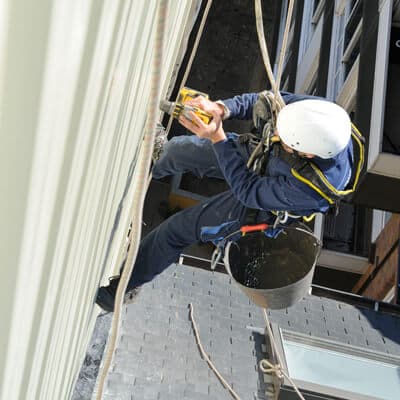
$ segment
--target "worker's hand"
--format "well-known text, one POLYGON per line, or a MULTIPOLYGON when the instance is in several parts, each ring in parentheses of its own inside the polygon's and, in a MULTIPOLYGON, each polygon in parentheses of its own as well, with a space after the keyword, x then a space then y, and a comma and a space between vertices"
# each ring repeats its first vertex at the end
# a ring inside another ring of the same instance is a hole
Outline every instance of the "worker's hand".
POLYGON ((201 138, 206 138, 210 140, 213 144, 226 139, 226 136, 222 124, 222 120, 220 116, 216 111, 208 109, 209 110, 204 110, 213 115, 213 119, 209 124, 205 124, 194 112, 190 112, 190 116, 192 119, 191 121, 183 116, 179 117, 179 122, 186 128, 201 138))
POLYGON ((188 100, 185 104, 198 107, 205 111, 206 112, 211 113, 209 114, 217 113, 221 120, 223 118, 224 114, 224 108, 222 105, 212 101, 203 96, 197 96, 196 98, 188 100))

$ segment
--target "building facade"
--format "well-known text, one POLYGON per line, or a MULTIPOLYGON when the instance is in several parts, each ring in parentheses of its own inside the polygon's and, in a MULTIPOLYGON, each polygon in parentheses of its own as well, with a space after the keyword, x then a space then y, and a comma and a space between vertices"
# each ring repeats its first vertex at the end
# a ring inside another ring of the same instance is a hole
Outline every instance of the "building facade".
MULTIPOLYGON (((0 306, 0 398, 17 400, 28 399, 69 399, 82 362, 98 312, 94 302, 98 285, 119 270, 117 259, 129 225, 129 200, 137 184, 135 169, 143 137, 152 76, 151 64, 159 1, 99 1, 43 0, 33 2, 6 0, 0 4, 0 105, 1 146, 0 168, 2 191, 0 212, 1 228, 0 253, 3 284, 0 306)), ((200 1, 171 1, 168 6, 161 92, 166 97, 173 83, 200 6, 200 1)))
MULTIPOLYGON (((356 193, 350 201, 342 202, 338 216, 318 216, 314 226, 315 233, 323 240, 324 246, 319 262, 320 267, 342 271, 335 273, 341 280, 356 283, 359 276, 366 272, 373 256, 374 244, 393 213, 400 213, 398 198, 400 191, 400 151, 397 119, 400 100, 398 86, 400 46, 399 41, 400 6, 398 1, 388 1, 338 0, 334 1, 314 0, 296 1, 290 30, 288 47, 282 79, 283 89, 322 96, 336 102, 345 108, 366 139, 365 174, 356 193)), ((280 50, 288 3, 284 0, 279 18, 280 29, 276 41, 277 57, 280 50)))

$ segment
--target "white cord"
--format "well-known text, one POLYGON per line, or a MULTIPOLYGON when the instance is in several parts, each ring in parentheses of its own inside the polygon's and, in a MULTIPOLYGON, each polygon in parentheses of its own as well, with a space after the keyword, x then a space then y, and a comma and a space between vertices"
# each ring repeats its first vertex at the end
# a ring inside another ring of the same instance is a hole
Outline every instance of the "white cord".
MULTIPOLYGON (((274 95, 274 101, 277 103, 275 109, 277 113, 285 104, 280 94, 279 89, 281 79, 283 62, 285 57, 286 50, 294 4, 294 0, 289 0, 289 5, 280 55, 278 64, 277 77, 276 82, 273 75, 268 52, 265 40, 262 18, 261 0, 255 0, 256 19, 257 31, 262 55, 266 69, 274 95)), ((262 309, 266 323, 267 330, 271 345, 273 354, 279 363, 273 364, 268 360, 264 359, 260 361, 260 371, 267 373, 275 373, 279 379, 284 376, 289 380, 300 399, 305 400, 295 383, 286 372, 282 368, 283 363, 273 336, 266 309, 262 309)))
MULTIPOLYGON (((283 64, 285 58, 287 45, 292 17, 294 5, 294 0, 289 0, 288 14, 287 14, 285 27, 280 54, 278 65, 276 83, 276 90, 278 91, 280 86, 283 64)), ((274 93, 276 97, 276 93, 274 92, 274 93)))
POLYGON ((103 393, 105 382, 114 352, 118 336, 121 312, 125 293, 134 265, 133 261, 136 257, 141 236, 143 205, 147 189, 147 183, 152 157, 156 126, 158 115, 158 108, 161 91, 160 87, 163 50, 163 43, 165 31, 165 24, 167 12, 167 0, 159 0, 158 5, 157 26, 154 46, 152 79, 151 84, 150 97, 143 141, 141 146, 140 159, 137 166, 137 189, 133 191, 130 214, 132 223, 132 232, 131 230, 132 241, 127 256, 125 267, 122 272, 116 295, 112 322, 110 336, 102 369, 100 372, 97 396, 97 400, 101 400, 103 393))
MULTIPOLYGON (((140 154, 141 158, 137 168, 137 176, 138 188, 133 192, 132 207, 130 212, 132 224, 132 241, 127 256, 125 267, 122 272, 115 299, 115 305, 109 341, 102 368, 99 374, 99 381, 96 399, 101 400, 105 382, 114 352, 118 336, 121 312, 125 293, 134 265, 133 261, 136 257, 139 246, 141 234, 143 205, 147 189, 155 136, 159 100, 161 91, 160 86, 161 75, 160 75, 167 8, 168 0, 159 0, 158 5, 157 27, 153 63, 153 72, 148 115, 145 128, 145 133, 140 154)), ((268 52, 266 47, 262 19, 261 0, 255 0, 257 29, 264 61, 271 84, 274 90, 276 101, 283 107, 284 102, 278 90, 279 86, 275 82, 270 64, 268 52)), ((184 86, 199 43, 207 15, 213 0, 208 1, 190 59, 180 87, 184 86)), ((288 32, 291 23, 287 18, 284 40, 281 51, 282 60, 286 45, 288 32)), ((240 400, 238 396, 213 367, 214 371, 224 384, 235 399, 240 400)), ((196 337, 200 348, 202 348, 197 331, 196 337)), ((293 383, 292 383, 299 396, 304 399, 293 383)), ((293 7, 293 0, 290 0, 289 9, 293 7)), ((192 317, 192 305, 191 307, 191 317, 195 328, 195 323, 192 317)), ((167 130, 169 130, 172 120, 171 118, 167 130)), ((207 356, 206 361, 212 364, 207 356)), ((278 83, 281 77, 278 75, 278 83)))
POLYGON ((273 73, 270 61, 270 59, 266 43, 263 24, 263 17, 262 13, 261 0, 255 0, 255 12, 257 33, 259 41, 262 56, 268 77, 273 91, 275 96, 275 101, 279 103, 282 109, 285 104, 277 86, 273 73))
POLYGON ((268 334, 274 356, 278 362, 277 364, 273 364, 268 360, 264 359, 260 361, 260 368, 262 372, 269 373, 275 373, 280 379, 283 375, 288 379, 291 384, 301 400, 305 400, 305 399, 297 387, 295 383, 291 378, 284 370, 282 367, 283 363, 275 341, 273 335, 269 320, 266 309, 264 307, 263 313, 265 320, 268 334))
POLYGON ((190 308, 190 317, 198 346, 202 357, 213 371, 216 375, 225 388, 226 388, 235 400, 240 400, 240 398, 230 385, 227 382, 218 371, 203 348, 200 338, 198 330, 193 314, 193 307, 192 303, 189 304, 190 308))
MULTIPOLYGON (((212 0, 208 0, 207 4, 205 8, 199 28, 193 45, 191 54, 183 77, 180 85, 179 92, 185 85, 188 77, 196 54, 204 28, 207 18, 208 14, 212 4, 212 0)), ((173 116, 171 114, 170 116, 167 127, 165 132, 165 136, 168 137, 172 124, 173 120, 173 116)))

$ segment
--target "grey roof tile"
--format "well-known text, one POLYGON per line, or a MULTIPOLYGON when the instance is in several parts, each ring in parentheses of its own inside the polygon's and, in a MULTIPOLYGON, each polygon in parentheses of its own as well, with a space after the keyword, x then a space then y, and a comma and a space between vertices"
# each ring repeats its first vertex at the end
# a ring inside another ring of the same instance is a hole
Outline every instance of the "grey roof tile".
MULTIPOLYGON (((144 285, 143 290, 134 303, 125 307, 121 327, 121 339, 113 360, 113 365, 107 385, 105 399, 152 399, 156 400, 181 399, 230 399, 231 397, 201 357, 189 316, 189 303, 193 303, 195 317, 201 340, 205 350, 225 378, 234 385, 243 400, 265 399, 266 384, 258 368, 259 361, 265 357, 263 346, 264 340, 263 330, 265 323, 261 309, 250 303, 248 299, 227 275, 183 266, 173 265, 150 284, 144 285)), ((299 303, 284 310, 267 310, 270 320, 285 329, 324 339, 328 339, 390 354, 400 354, 400 318, 329 299, 315 296, 305 296, 299 303)))
POLYGON ((204 400, 217 399, 216 397, 212 396, 209 395, 208 391, 205 393, 200 392, 197 390, 193 391, 189 390, 184 391, 184 395, 183 399, 192 400, 204 400))
POLYGON ((103 398, 103 400, 117 400, 115 399, 122 400, 138 400, 143 398, 142 395, 143 394, 140 394, 136 397, 132 397, 132 394, 128 392, 121 392, 123 391, 119 392, 113 393, 115 392, 108 393, 104 393, 103 398))
POLYGON ((119 376, 115 376, 115 377, 111 375, 107 381, 107 386, 105 392, 108 396, 115 396, 112 398, 119 398, 117 399, 127 398, 127 400, 132 393, 136 392, 137 388, 134 383, 126 383, 121 380, 119 376))
MULTIPOLYGON (((154 284, 146 285, 135 303, 127 307, 127 312, 123 320, 120 345, 122 351, 117 352, 114 359, 115 364, 113 373, 122 384, 125 378, 117 374, 131 366, 131 371, 135 371, 135 388, 144 396, 148 396, 145 390, 146 384, 151 384, 153 396, 157 391, 158 398, 188 398, 227 399, 231 397, 201 357, 197 346, 189 316, 188 302, 193 304, 195 316, 203 346, 219 370, 228 380, 242 385, 242 389, 251 383, 254 391, 258 390, 259 375, 257 371, 256 346, 248 325, 254 325, 253 314, 258 314, 258 321, 262 321, 262 315, 232 283, 226 275, 189 268, 173 266, 171 270, 156 279, 154 284), (241 376, 234 376, 232 366, 237 365, 235 371, 241 376), (138 352, 136 359, 131 353, 138 352), (132 367, 135 362, 139 367, 132 367), (179 394, 175 392, 179 386, 179 394), (170 388, 164 391, 163 387, 170 388), (243 367, 246 362, 248 367, 243 367)), ((242 393, 244 399, 254 397, 248 393, 242 393)), ((132 374, 127 374, 128 381, 132 379, 132 374)))

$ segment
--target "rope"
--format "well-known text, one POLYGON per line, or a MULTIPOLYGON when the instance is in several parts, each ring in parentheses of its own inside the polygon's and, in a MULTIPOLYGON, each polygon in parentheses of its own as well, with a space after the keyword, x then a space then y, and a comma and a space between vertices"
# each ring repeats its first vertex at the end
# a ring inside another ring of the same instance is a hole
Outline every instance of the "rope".
MULTIPOLYGON (((282 74, 283 64, 286 53, 287 44, 289 35, 290 28, 294 5, 294 0, 289 0, 288 13, 286 19, 285 29, 284 32, 278 65, 277 73, 276 86, 276 90, 279 90, 280 83, 282 74)), ((274 92, 274 93, 276 97, 276 93, 274 92)))
POLYGON ((261 4, 261 0, 255 0, 255 10, 256 26, 259 43, 263 60, 272 91, 266 91, 259 94, 268 102, 271 113, 271 122, 268 129, 263 129, 263 137, 250 156, 246 166, 250 168, 258 157, 269 148, 269 142, 270 134, 275 131, 277 118, 280 111, 285 105, 285 103, 280 93, 279 88, 282 72, 282 67, 286 51, 287 44, 294 4, 294 0, 290 0, 289 5, 288 13, 286 18, 285 29, 279 58, 277 74, 277 79, 275 80, 271 65, 268 49, 266 43, 264 31, 262 7, 261 4))
POLYGON ((284 59, 285 58, 287 45, 294 5, 294 0, 289 0, 289 4, 282 44, 278 63, 277 76, 275 80, 272 70, 270 59, 265 38, 263 22, 263 17, 261 4, 261 0, 255 0, 255 5, 256 25, 259 42, 263 60, 274 96, 275 108, 276 114, 284 107, 285 103, 279 91, 280 84, 284 59))
POLYGON ((192 303, 189 304, 190 310, 190 317, 195 335, 197 344, 199 348, 202 357, 213 371, 218 378, 222 384, 230 393, 235 400, 240 400, 240 398, 230 385, 227 382, 218 371, 204 350, 204 349, 201 342, 198 330, 193 314, 193 307, 192 303))
POLYGON ((133 192, 132 204, 130 213, 132 224, 132 229, 131 234, 133 238, 128 252, 125 267, 122 272, 116 295, 115 303, 109 342, 99 380, 97 395, 96 399, 101 400, 105 382, 112 359, 116 344, 119 328, 121 312, 126 288, 134 266, 133 260, 136 258, 140 240, 141 232, 143 205, 146 193, 146 186, 150 168, 152 156, 158 112, 158 107, 161 91, 160 87, 163 50, 163 40, 165 32, 165 24, 167 12, 167 0, 160 0, 158 3, 156 29, 156 33, 154 46, 152 80, 151 81, 150 98, 144 136, 137 169, 137 188, 133 192))
POLYGON ((274 373, 281 379, 283 376, 283 374, 281 366, 278 364, 273 364, 267 360, 265 359, 264 359, 260 361, 260 370, 265 373, 270 373, 270 374, 274 373))
MULTIPOLYGON (((118 335, 121 314, 126 288, 134 266, 133 261, 136 257, 139 245, 141 233, 141 218, 146 190, 149 180, 149 173, 155 136, 155 129, 157 121, 157 114, 160 95, 160 75, 167 8, 167 0, 159 0, 158 5, 157 27, 154 47, 153 70, 148 116, 146 122, 145 129, 137 175, 138 187, 133 193, 132 206, 130 211, 132 226, 131 232, 133 239, 129 247, 126 263, 121 275, 115 299, 115 306, 111 328, 110 337, 103 365, 99 375, 99 381, 96 399, 101 400, 103 394, 104 386, 111 363, 118 335)), ((278 87, 274 79, 265 40, 262 20, 261 1, 256 0, 256 18, 257 30, 264 62, 274 93, 274 100, 276 104, 276 109, 280 110, 285 104, 279 92, 278 87)), ((190 316, 198 345, 202 356, 224 386, 230 393, 235 400, 241 400, 238 396, 217 370, 203 349, 196 324, 193 315, 193 307, 190 303, 190 316)), ((185 85, 205 24, 212 0, 208 0, 188 64, 181 84, 181 88, 185 85)), ((291 11, 293 7, 293 0, 290 0, 289 9, 281 52, 281 58, 283 61, 290 25, 291 11)), ((278 366, 271 366, 267 360, 263 360, 271 370, 285 372, 278 366)), ((287 376, 300 397, 304 400, 291 378, 287 376)), ((171 116, 165 133, 168 135, 172 122, 171 116)), ((280 75, 276 81, 280 82, 280 75)), ((265 369, 264 364, 259 367, 265 369)), ((268 318, 264 309, 265 317, 268 318)), ((281 68, 278 67, 278 74, 281 68)), ((272 333, 270 336, 273 342, 272 333)))
MULTIPOLYGON (((274 106, 273 111, 276 117, 280 110, 285 104, 279 90, 281 79, 283 64, 286 52, 287 44, 290 28, 294 5, 294 0, 289 0, 289 4, 282 44, 278 63, 277 76, 276 81, 273 75, 269 56, 266 44, 263 26, 261 0, 255 0, 256 27, 263 59, 273 92, 273 97, 269 95, 269 99, 274 106)), ((266 323, 267 330, 272 349, 273 356, 278 360, 278 364, 273 364, 268 360, 264 359, 260 361, 259 366, 261 371, 265 373, 275 374, 281 380, 283 376, 288 379, 301 400, 305 400, 295 383, 282 367, 283 363, 275 342, 266 310, 264 307, 263 312, 266 323)))
MULTIPOLYGON (((187 66, 179 88, 179 92, 185 85, 187 80, 198 48, 207 18, 210 9, 212 4, 212 0, 208 0, 207 4, 205 8, 201 22, 195 40, 187 66)), ((170 116, 167 127, 165 132, 165 136, 168 137, 172 124, 173 120, 173 116, 171 114, 170 116)))
POLYGON ((282 367, 283 363, 275 341, 273 335, 268 316, 265 307, 263 313, 265 320, 268 334, 272 349, 273 354, 275 358, 278 362, 277 364, 273 364, 268 360, 265 359, 261 360, 259 365, 262 372, 269 373, 275 373, 280 380, 283 376, 287 378, 291 384, 301 400, 305 400, 305 399, 297 387, 297 386, 290 376, 286 372, 282 367))
POLYGON ((261 4, 261 0, 255 0, 255 12, 257 33, 259 41, 262 57, 271 86, 274 93, 275 100, 282 108, 285 104, 283 99, 280 93, 274 77, 271 65, 269 54, 266 43, 264 31, 263 21, 263 17, 261 4))
MULTIPOLYGON (((278 361, 277 365, 272 363, 266 359, 262 359, 259 364, 260 370, 264 373, 275 374, 281 380, 283 376, 287 378, 291 384, 301 400, 305 400, 305 399, 290 376, 286 373, 282 367, 283 363, 275 342, 268 317, 266 309, 262 309, 266 323, 268 335, 272 346, 272 351, 274 356, 278 361)), ((222 384, 229 392, 235 400, 240 400, 240 398, 233 389, 222 376, 214 365, 205 351, 202 345, 197 326, 193 313, 193 306, 191 302, 189 305, 190 309, 190 313, 189 313, 196 339, 202 358, 205 360, 222 384)))

